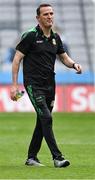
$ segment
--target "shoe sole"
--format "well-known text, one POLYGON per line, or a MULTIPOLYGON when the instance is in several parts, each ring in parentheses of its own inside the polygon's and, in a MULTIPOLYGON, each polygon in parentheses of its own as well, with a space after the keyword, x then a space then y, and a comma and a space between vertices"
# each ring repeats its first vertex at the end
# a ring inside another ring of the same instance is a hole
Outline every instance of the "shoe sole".
POLYGON ((27 163, 26 161, 25 165, 30 166, 35 166, 40 167, 45 166, 45 165, 38 163, 27 163))

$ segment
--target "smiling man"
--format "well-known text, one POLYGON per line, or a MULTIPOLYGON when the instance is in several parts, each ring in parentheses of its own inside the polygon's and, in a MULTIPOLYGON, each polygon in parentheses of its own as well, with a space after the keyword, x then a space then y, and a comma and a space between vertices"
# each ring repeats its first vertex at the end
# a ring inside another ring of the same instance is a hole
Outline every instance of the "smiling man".
POLYGON ((42 165, 38 159, 38 153, 40 149, 43 137, 44 137, 51 153, 55 168, 56 167, 67 167, 70 163, 62 154, 57 145, 54 135, 52 125, 53 121, 52 116, 52 111, 54 103, 55 97, 55 78, 54 67, 57 54, 58 55, 62 63, 66 66, 70 68, 74 68, 77 73, 81 73, 81 66, 73 61, 67 54, 64 49, 64 47, 59 35, 53 32, 52 27, 54 19, 54 12, 52 6, 48 4, 42 4, 36 9, 37 14, 36 19, 37 17, 38 24, 35 28, 31 29, 23 34, 20 42, 16 47, 16 52, 15 56, 13 60, 12 69, 12 78, 13 80, 11 90, 11 98, 14 102, 16 99, 16 93, 18 90, 18 75, 20 63, 23 58, 23 69, 24 85, 30 99, 30 100, 34 107, 37 114, 36 124, 30 144, 28 152, 28 157, 25 164, 27 165, 42 166, 42 165))

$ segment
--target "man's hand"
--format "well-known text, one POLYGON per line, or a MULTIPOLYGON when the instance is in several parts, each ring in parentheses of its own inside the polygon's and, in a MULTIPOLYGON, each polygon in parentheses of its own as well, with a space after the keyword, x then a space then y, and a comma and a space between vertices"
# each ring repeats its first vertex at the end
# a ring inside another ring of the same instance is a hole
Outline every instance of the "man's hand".
POLYGON ((70 68, 74 68, 77 72, 75 73, 80 74, 82 73, 82 68, 80 64, 74 62, 74 60, 68 56, 68 54, 66 52, 61 54, 60 53, 59 58, 63 64, 70 68))
POLYGON ((19 69, 21 60, 23 59, 24 55, 24 54, 17 50, 14 57, 12 65, 12 84, 10 94, 10 96, 13 101, 17 101, 16 95, 18 91, 18 87, 17 82, 19 69))
POLYGON ((74 62, 73 67, 77 72, 75 73, 80 74, 82 73, 82 68, 80 64, 75 63, 74 62))
POLYGON ((17 101, 16 94, 18 90, 18 86, 16 85, 12 85, 10 92, 10 96, 13 101, 17 101))

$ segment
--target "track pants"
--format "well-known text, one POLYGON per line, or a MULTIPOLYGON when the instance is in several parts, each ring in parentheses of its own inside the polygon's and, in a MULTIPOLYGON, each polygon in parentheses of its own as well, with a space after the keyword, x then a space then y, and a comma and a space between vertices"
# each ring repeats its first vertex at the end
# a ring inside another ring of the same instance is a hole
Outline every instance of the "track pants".
POLYGON ((55 87, 51 87, 46 90, 47 91, 37 89, 37 88, 32 87, 32 85, 27 85, 29 86, 25 86, 27 92, 31 102, 32 102, 33 105, 37 114, 36 126, 35 127, 33 134, 32 139, 29 146, 28 154, 28 158, 38 157, 37 156, 37 155, 40 149, 43 137, 44 137, 47 144, 49 148, 52 155, 53 160, 54 158, 62 156, 62 155, 59 149, 58 148, 54 135, 52 127, 52 118, 51 114, 53 107, 54 98, 55 94, 55 87))

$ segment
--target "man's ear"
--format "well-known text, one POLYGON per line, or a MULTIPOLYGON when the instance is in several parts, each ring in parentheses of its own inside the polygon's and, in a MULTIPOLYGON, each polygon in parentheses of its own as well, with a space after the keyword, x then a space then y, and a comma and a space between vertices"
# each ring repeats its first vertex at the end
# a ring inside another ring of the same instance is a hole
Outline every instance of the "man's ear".
POLYGON ((37 14, 36 19, 39 20, 39 16, 37 14))
POLYGON ((39 24, 40 22, 40 18, 37 14, 36 18, 38 22, 39 24))

